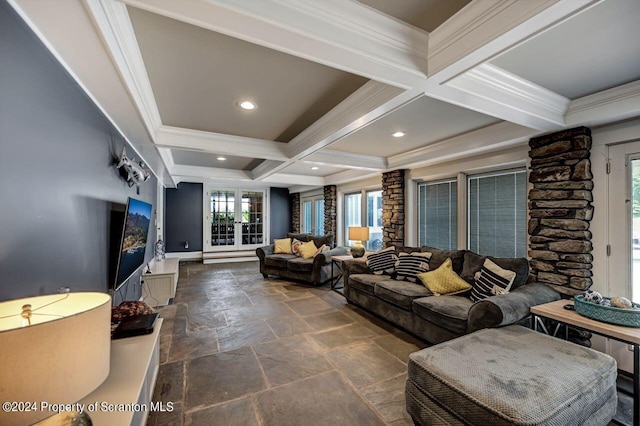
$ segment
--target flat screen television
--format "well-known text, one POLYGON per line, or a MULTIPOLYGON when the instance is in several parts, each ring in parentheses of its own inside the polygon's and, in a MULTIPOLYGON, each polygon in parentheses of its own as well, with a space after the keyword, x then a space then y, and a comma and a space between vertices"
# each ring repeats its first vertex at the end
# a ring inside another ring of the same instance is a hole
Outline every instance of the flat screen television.
POLYGON ((112 284, 112 288, 117 291, 139 268, 144 262, 152 210, 152 205, 148 203, 129 197, 127 203, 117 259, 117 268, 114 273, 115 278, 112 284))

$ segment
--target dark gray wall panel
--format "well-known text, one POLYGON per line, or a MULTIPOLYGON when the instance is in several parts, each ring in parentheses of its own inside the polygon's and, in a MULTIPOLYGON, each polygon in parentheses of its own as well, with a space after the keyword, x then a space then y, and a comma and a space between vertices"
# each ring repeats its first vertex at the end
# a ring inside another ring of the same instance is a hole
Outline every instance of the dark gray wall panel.
POLYGON ((166 189, 165 196, 165 222, 166 252, 182 252, 203 251, 203 185, 200 183, 191 183, 183 182, 178 184, 177 189, 166 189), (187 250, 184 246, 185 241, 189 241, 189 247, 187 250))
MULTIPOLYGON (((31 295, 54 293, 60 286, 68 286, 73 291, 108 291, 110 218, 112 205, 122 208, 129 195, 153 204, 155 209, 157 180, 153 177, 141 187, 141 194, 137 196, 135 187, 129 188, 113 165, 114 157, 120 154, 124 142, 106 119, 6 2, 0 2, 0 130, 0 301, 31 295)), ((122 299, 136 299, 140 298, 139 274, 135 274, 115 297, 116 302, 122 299)), ((152 258, 156 232, 152 220, 146 256, 147 261, 152 258)))
POLYGON ((272 242, 275 239, 284 238, 291 227, 291 206, 288 189, 284 188, 278 188, 272 187, 270 190, 270 237, 272 242))

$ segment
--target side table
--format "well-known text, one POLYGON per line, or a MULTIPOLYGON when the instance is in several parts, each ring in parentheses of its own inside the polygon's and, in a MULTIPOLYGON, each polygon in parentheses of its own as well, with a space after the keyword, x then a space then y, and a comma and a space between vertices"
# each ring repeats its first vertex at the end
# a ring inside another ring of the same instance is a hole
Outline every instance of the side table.
POLYGON ((634 353, 633 360, 633 425, 636 426, 640 425, 640 328, 625 327, 594 320, 583 316, 574 311, 565 309, 563 305, 570 304, 570 300, 560 300, 531 307, 530 311, 532 315, 532 326, 537 332, 539 325, 545 332, 547 331, 540 318, 547 318, 558 322, 567 325, 622 342, 633 346, 634 353))
POLYGON ((342 263, 347 260, 353 259, 353 256, 349 255, 341 255, 337 256, 332 256, 331 261, 331 278, 330 282, 331 286, 331 290, 340 290, 344 288, 344 284, 342 287, 337 287, 338 282, 342 279, 343 276, 342 263), (337 275, 334 274, 334 268, 336 268, 337 275))

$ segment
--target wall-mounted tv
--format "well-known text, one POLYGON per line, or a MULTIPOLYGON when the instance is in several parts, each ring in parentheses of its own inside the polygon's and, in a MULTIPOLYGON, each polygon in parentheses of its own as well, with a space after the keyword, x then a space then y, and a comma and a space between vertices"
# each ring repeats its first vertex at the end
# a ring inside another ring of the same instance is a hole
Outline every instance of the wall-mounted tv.
POLYGON ((144 262, 152 210, 152 205, 142 201, 131 198, 129 198, 127 203, 124 224, 120 241, 115 279, 112 283, 112 287, 115 291, 120 287, 142 266, 144 262))

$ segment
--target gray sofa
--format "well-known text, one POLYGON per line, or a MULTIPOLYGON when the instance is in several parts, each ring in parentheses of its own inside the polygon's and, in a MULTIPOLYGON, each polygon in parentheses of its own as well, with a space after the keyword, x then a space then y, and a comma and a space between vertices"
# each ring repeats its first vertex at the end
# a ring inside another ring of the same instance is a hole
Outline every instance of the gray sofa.
MULTIPOLYGON (((332 277, 331 256, 348 254, 347 249, 342 247, 332 248, 328 251, 317 255, 313 258, 307 259, 291 254, 278 254, 274 253, 274 244, 265 246, 256 249, 256 253, 259 258, 260 266, 260 271, 265 278, 272 274, 280 277, 302 281, 316 285, 322 285, 339 274, 338 268, 334 268, 332 277)), ((329 247, 333 247, 334 241, 333 235, 315 236, 317 235, 288 233, 286 238, 294 238, 304 242, 313 240, 316 247, 320 248, 323 244, 329 247)))
MULTIPOLYGON (((343 262, 344 282, 344 294, 348 302, 358 305, 376 314, 390 322, 434 344, 449 340, 485 328, 498 327, 516 323, 529 316, 529 307, 557 300, 561 295, 542 283, 527 283, 529 275, 529 262, 523 258, 489 258, 501 267, 516 272, 510 293, 472 302, 467 292, 456 295, 435 296, 420 282, 397 281, 388 275, 373 275, 367 266, 364 259, 355 259, 343 262)), ((397 253, 402 252, 427 251, 433 253, 429 263, 430 270, 436 269, 448 258, 452 259, 453 270, 467 282, 472 283, 476 272, 480 270, 486 258, 467 250, 450 251, 424 246, 419 248, 413 247, 396 248, 397 253)))

